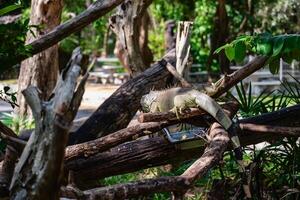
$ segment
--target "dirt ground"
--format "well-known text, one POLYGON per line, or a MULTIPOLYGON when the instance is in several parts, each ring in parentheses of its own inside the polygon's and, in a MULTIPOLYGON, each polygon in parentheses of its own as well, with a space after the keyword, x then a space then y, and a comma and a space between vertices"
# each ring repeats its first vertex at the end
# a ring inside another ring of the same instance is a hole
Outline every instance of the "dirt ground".
MULTIPOLYGON (((86 90, 83 96, 83 99, 80 107, 76 117, 78 119, 83 117, 87 117, 91 115, 93 111, 94 111, 121 85, 105 85, 97 83, 90 83, 90 82, 86 84, 86 90)), ((13 112, 13 110, 11 106, 7 103, 2 101, 0 101, 0 112, 13 112)), ((0 85, 0 89, 2 89, 4 85, 8 85, 11 87, 12 91, 16 91, 17 87, 16 83, 8 83, 2 82, 0 85)))

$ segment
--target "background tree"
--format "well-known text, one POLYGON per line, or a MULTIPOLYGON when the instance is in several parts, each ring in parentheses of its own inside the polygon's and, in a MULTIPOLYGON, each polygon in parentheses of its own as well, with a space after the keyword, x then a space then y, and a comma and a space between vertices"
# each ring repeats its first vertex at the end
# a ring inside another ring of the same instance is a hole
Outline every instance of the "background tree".
MULTIPOLYGON (((18 114, 21 116, 23 116, 30 113, 29 108, 21 92, 30 85, 37 86, 41 92, 41 99, 46 100, 49 96, 54 88, 56 83, 59 70, 58 49, 58 45, 54 45, 48 49, 22 62, 18 82, 18 105, 19 103, 18 114)), ((52 30, 55 27, 60 24, 62 8, 62 0, 55 0, 51 1, 45 0, 33 0, 31 3, 30 25, 36 26, 35 28, 27 33, 26 43, 29 43, 52 30)))

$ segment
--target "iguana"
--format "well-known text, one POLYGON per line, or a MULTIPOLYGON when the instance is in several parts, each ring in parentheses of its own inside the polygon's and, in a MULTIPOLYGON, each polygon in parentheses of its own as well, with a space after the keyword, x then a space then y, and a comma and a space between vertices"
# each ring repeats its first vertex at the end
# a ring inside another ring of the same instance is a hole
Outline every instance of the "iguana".
POLYGON ((141 104, 143 111, 148 112, 165 112, 170 111, 175 112, 178 117, 178 112, 182 114, 184 110, 191 108, 199 108, 205 111, 210 114, 213 118, 223 126, 223 128, 229 132, 233 145, 236 158, 240 168, 240 172, 242 173, 243 185, 245 193, 248 198, 251 198, 251 196, 248 184, 245 184, 245 179, 247 178, 243 161, 243 155, 242 150, 239 139, 236 133, 236 126, 223 110, 217 102, 213 99, 207 95, 195 89, 191 88, 184 88, 177 87, 159 91, 152 91, 148 94, 143 96, 141 99, 141 104))

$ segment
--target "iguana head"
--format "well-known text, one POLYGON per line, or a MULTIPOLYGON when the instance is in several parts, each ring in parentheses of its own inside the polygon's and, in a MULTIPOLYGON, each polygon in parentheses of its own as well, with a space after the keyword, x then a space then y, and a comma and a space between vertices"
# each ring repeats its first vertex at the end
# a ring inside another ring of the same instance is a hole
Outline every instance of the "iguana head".
POLYGON ((141 103, 142 108, 144 112, 151 112, 153 108, 154 103, 157 97, 157 93, 153 91, 150 91, 150 93, 146 95, 142 96, 140 103, 141 103))

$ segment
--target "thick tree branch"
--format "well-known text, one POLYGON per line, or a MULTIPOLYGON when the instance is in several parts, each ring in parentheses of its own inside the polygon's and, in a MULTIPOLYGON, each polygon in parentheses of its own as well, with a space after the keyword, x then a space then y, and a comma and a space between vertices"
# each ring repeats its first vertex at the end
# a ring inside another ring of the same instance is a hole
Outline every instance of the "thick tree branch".
POLYGON ((218 81, 217 82, 213 91, 209 91, 209 95, 214 98, 216 98, 227 92, 230 89, 238 83, 253 73, 263 67, 268 59, 269 58, 264 56, 260 56, 258 57, 257 57, 252 61, 248 63, 240 69, 229 75, 225 75, 223 78, 218 81))
MULTIPOLYGON (((152 193, 161 192, 174 192, 178 191, 183 194, 187 189, 191 187, 197 178, 201 178, 205 174, 222 158, 222 154, 226 149, 229 139, 227 132, 218 124, 214 123, 211 128, 209 134, 212 139, 209 145, 200 159, 199 159, 179 177, 163 177, 155 179, 148 179, 131 183, 122 184, 106 187, 93 189, 86 191, 78 193, 74 192, 64 192, 63 195, 72 195, 66 197, 73 198, 78 197, 80 193, 82 199, 120 199, 133 198, 139 196, 147 196, 152 193)), ((230 114, 233 115, 233 111, 237 111, 234 106, 231 109, 230 114)))
MULTIPOLYGON (((79 104, 73 102, 81 101, 82 97, 74 96, 83 94, 83 87, 78 87, 76 92, 77 82, 77 78, 80 77, 82 56, 79 47, 73 51, 73 53, 71 65, 64 69, 62 73, 51 98, 46 103, 39 99, 37 88, 31 87, 24 91, 25 97, 32 109, 35 119, 35 130, 26 145, 15 169, 10 188, 11 195, 10 199, 58 199, 64 155, 65 148, 68 138, 68 131, 76 114, 74 111, 77 111, 79 104)), ((82 84, 86 81, 85 77, 82 84)))
MULTIPOLYGON (((148 94, 151 88, 159 89, 165 87, 165 80, 171 75, 166 66, 168 62, 175 67, 175 53, 172 49, 162 60, 156 63, 150 68, 121 86, 116 92, 111 95, 75 133, 71 135, 69 144, 73 144, 85 142, 108 134, 119 130, 126 127, 133 117, 140 106, 140 100, 143 95, 148 94)), ((268 58, 265 57, 258 57, 251 62, 245 65, 244 67, 230 75, 218 81, 217 87, 213 89, 213 91, 208 93, 213 97, 216 98, 225 93, 236 84, 263 66, 268 58)))
POLYGON ((69 144, 75 144, 84 142, 95 139, 102 136, 115 132, 127 126, 140 107, 140 101, 141 97, 149 92, 153 88, 160 89, 166 87, 165 80, 171 75, 165 67, 167 63, 175 64, 175 51, 173 50, 163 57, 163 59, 159 61, 152 65, 153 66, 142 73, 128 81, 124 84, 109 97, 85 122, 76 132, 70 135, 69 144))
MULTIPOLYGON (((93 155, 87 159, 77 159, 67 163, 69 168, 75 171, 75 175, 77 182, 79 179, 82 183, 97 178, 103 178, 109 176, 131 172, 146 168, 185 161, 195 158, 204 151, 204 147, 200 147, 192 149, 182 150, 175 145, 170 143, 164 139, 159 137, 155 137, 144 140, 139 140, 130 142, 116 146, 107 151, 93 155)), ((264 118, 259 116, 241 120, 240 123, 250 123, 270 125, 274 124, 287 127, 288 126, 300 126, 300 106, 298 105, 268 114, 264 114, 264 118), (291 117, 296 120, 291 121, 291 117)), ((244 130, 240 135, 241 144, 242 146, 254 144, 272 139, 276 139, 280 140, 283 136, 278 134, 258 133, 251 132, 244 130)))
POLYGON ((89 7, 88 9, 77 16, 60 25, 55 28, 49 33, 44 35, 38 39, 25 46, 29 49, 29 54, 25 54, 17 55, 17 58, 13 60, 8 60, 3 62, 11 65, 9 66, 16 64, 32 55, 36 54, 50 47, 72 34, 82 29, 89 24, 96 20, 100 17, 106 14, 114 8, 123 2, 125 0, 98 0, 89 7))
POLYGON ((300 135, 300 127, 288 127, 280 126, 264 125, 260 125, 249 123, 241 123, 239 125, 241 129, 241 133, 246 132, 259 135, 260 134, 271 134, 276 136, 280 135, 281 136, 290 136, 299 137, 300 135))

